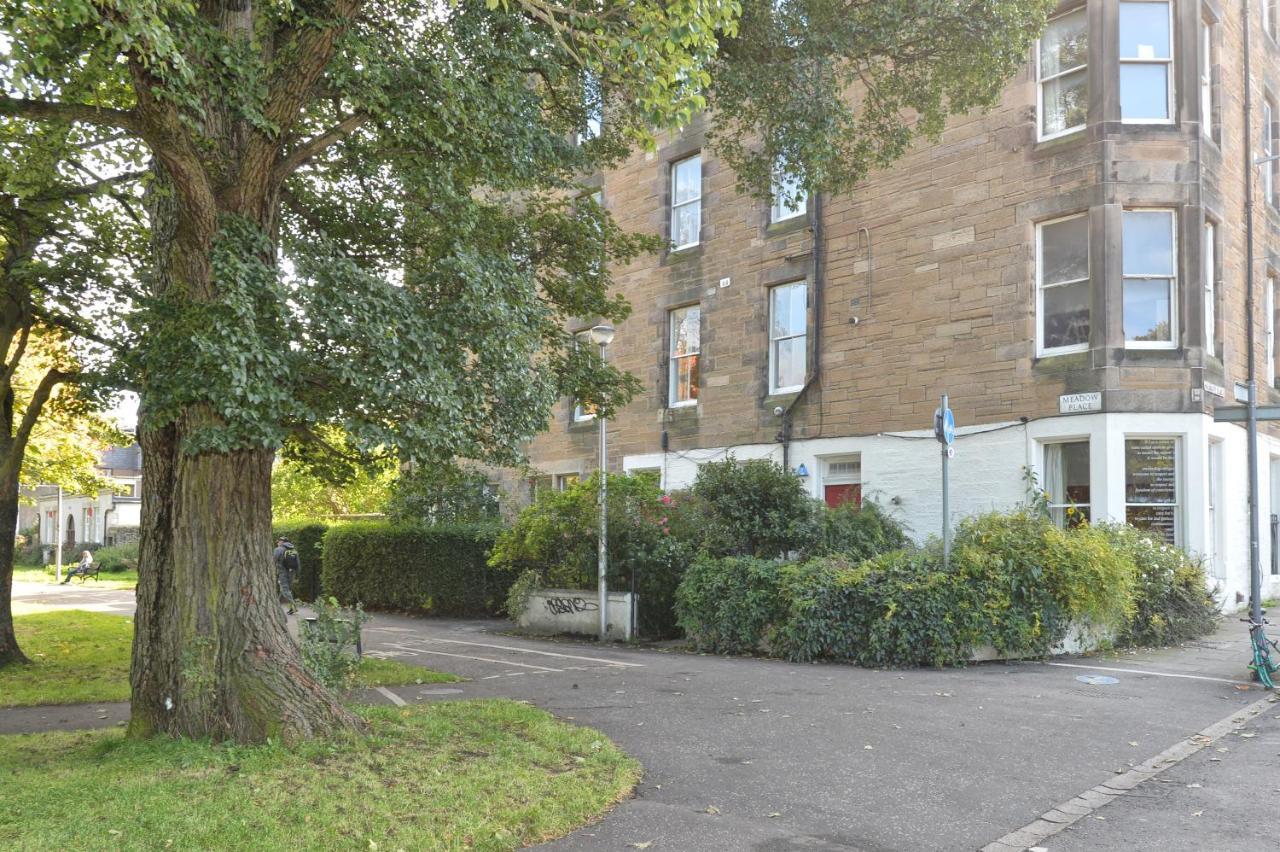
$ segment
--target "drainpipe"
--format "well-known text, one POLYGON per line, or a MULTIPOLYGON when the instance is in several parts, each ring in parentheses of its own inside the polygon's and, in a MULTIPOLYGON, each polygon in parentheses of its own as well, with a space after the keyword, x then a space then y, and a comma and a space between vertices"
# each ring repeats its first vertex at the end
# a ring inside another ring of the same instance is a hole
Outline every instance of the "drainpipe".
POLYGON ((792 412, 813 384, 819 380, 821 365, 823 316, 824 264, 826 247, 822 216, 823 198, 821 191, 813 194, 813 214, 812 235, 814 321, 812 369, 808 373, 805 383, 782 412, 782 424, 777 439, 782 445, 783 469, 789 470, 789 447, 792 431, 792 412))
POLYGON ((1247 454, 1249 493, 1250 589, 1250 617, 1254 624, 1262 624, 1261 597, 1260 528, 1257 426, 1257 362, 1255 346, 1254 243, 1254 203, 1253 172, 1256 167, 1253 153, 1252 120, 1253 103, 1251 65, 1251 0, 1242 0, 1244 47, 1243 53, 1244 75, 1244 123, 1246 258, 1246 312, 1248 391, 1247 428, 1247 454))

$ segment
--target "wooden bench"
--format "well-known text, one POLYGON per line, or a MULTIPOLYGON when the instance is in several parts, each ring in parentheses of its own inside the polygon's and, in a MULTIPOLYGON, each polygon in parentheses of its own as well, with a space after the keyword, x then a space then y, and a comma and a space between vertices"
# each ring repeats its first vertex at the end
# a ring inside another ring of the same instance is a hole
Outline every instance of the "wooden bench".
POLYGON ((79 578, 82 584, 89 578, 98 579, 101 566, 100 563, 94 562, 86 569, 81 569, 78 565, 70 570, 67 580, 79 578))

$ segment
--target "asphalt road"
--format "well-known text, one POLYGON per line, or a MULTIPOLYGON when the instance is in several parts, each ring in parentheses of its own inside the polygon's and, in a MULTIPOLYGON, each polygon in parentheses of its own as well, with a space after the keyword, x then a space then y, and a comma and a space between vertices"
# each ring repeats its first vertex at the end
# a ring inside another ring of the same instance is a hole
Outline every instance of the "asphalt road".
MULTIPOLYGON (((835 665, 804 665, 567 641, 531 640, 504 635, 505 623, 378 616, 365 628, 366 651, 463 675, 467 682, 400 688, 377 697, 404 703, 499 696, 529 701, 559 716, 600 729, 643 762, 646 774, 635 795, 601 822, 550 845, 560 850, 930 850, 977 849, 1028 824, 1044 813, 1266 697, 1245 682, 1246 635, 1233 620, 1211 639, 1180 648, 1104 659, 1061 659, 1052 663, 984 664, 958 670, 875 671, 835 665), (1115 679, 1115 684, 1084 683, 1093 674, 1115 679)), ((1280 773, 1276 773, 1279 704, 1247 725, 1252 737, 1231 733, 1039 845, 1051 850, 1213 849, 1220 850, 1275 848, 1268 824, 1280 798, 1280 773), (1260 787, 1226 782, 1251 772, 1264 775, 1260 787)), ((92 708, 85 723, 112 725, 127 708, 92 708)), ((98 603, 120 612, 119 593, 101 592, 98 603)))

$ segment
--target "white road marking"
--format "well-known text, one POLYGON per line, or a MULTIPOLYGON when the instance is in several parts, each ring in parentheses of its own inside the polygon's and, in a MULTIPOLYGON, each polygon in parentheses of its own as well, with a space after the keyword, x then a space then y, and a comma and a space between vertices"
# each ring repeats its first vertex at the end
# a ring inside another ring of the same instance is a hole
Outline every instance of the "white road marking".
POLYGON ((643 664, 585 656, 567 654, 492 644, 471 642, 427 636, 421 636, 420 641, 442 642, 446 643, 496 649, 568 659, 582 660, 591 662, 602 663, 610 666, 631 667, 646 667, 643 664))
POLYGON ((434 655, 473 660, 505 666, 511 666, 553 672, 563 672, 563 670, 547 666, 527 664, 511 661, 505 661, 460 654, 454 654, 438 651, 434 651, 418 648, 409 648, 401 645, 397 646, 403 650, 410 650, 420 654, 434 655))
POLYGON ((382 686, 378 686, 374 689, 381 694, 397 706, 407 706, 407 702, 387 688, 382 686))
POLYGON ((1131 674, 1186 679, 1192 679, 1232 684, 1248 684, 1248 681, 1236 680, 1205 676, 1134 669, 1113 667, 1090 666, 1057 662, 1050 662, 1045 665, 1100 671, 1117 672, 1131 674))

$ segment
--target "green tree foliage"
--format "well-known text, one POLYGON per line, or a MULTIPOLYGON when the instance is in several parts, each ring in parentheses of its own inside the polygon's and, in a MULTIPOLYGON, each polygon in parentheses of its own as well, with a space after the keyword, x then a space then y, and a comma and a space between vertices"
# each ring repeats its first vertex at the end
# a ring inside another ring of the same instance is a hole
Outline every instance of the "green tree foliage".
POLYGON ((401 523, 466 523, 496 520, 499 516, 499 491, 484 472, 464 464, 445 463, 414 465, 400 474, 393 487, 386 511, 389 519, 401 523))
POLYGON ((697 502, 703 549, 714 555, 741 555, 765 558, 785 556, 789 552, 809 549, 820 529, 822 505, 808 496, 800 479, 773 461, 756 459, 744 461, 731 459, 701 465, 690 493, 697 502))
POLYGON ((273 519, 277 521, 326 518, 342 515, 381 513, 386 509, 396 481, 394 466, 386 465, 356 468, 345 480, 334 482, 300 460, 285 457, 278 460, 273 468, 271 489, 273 519))

